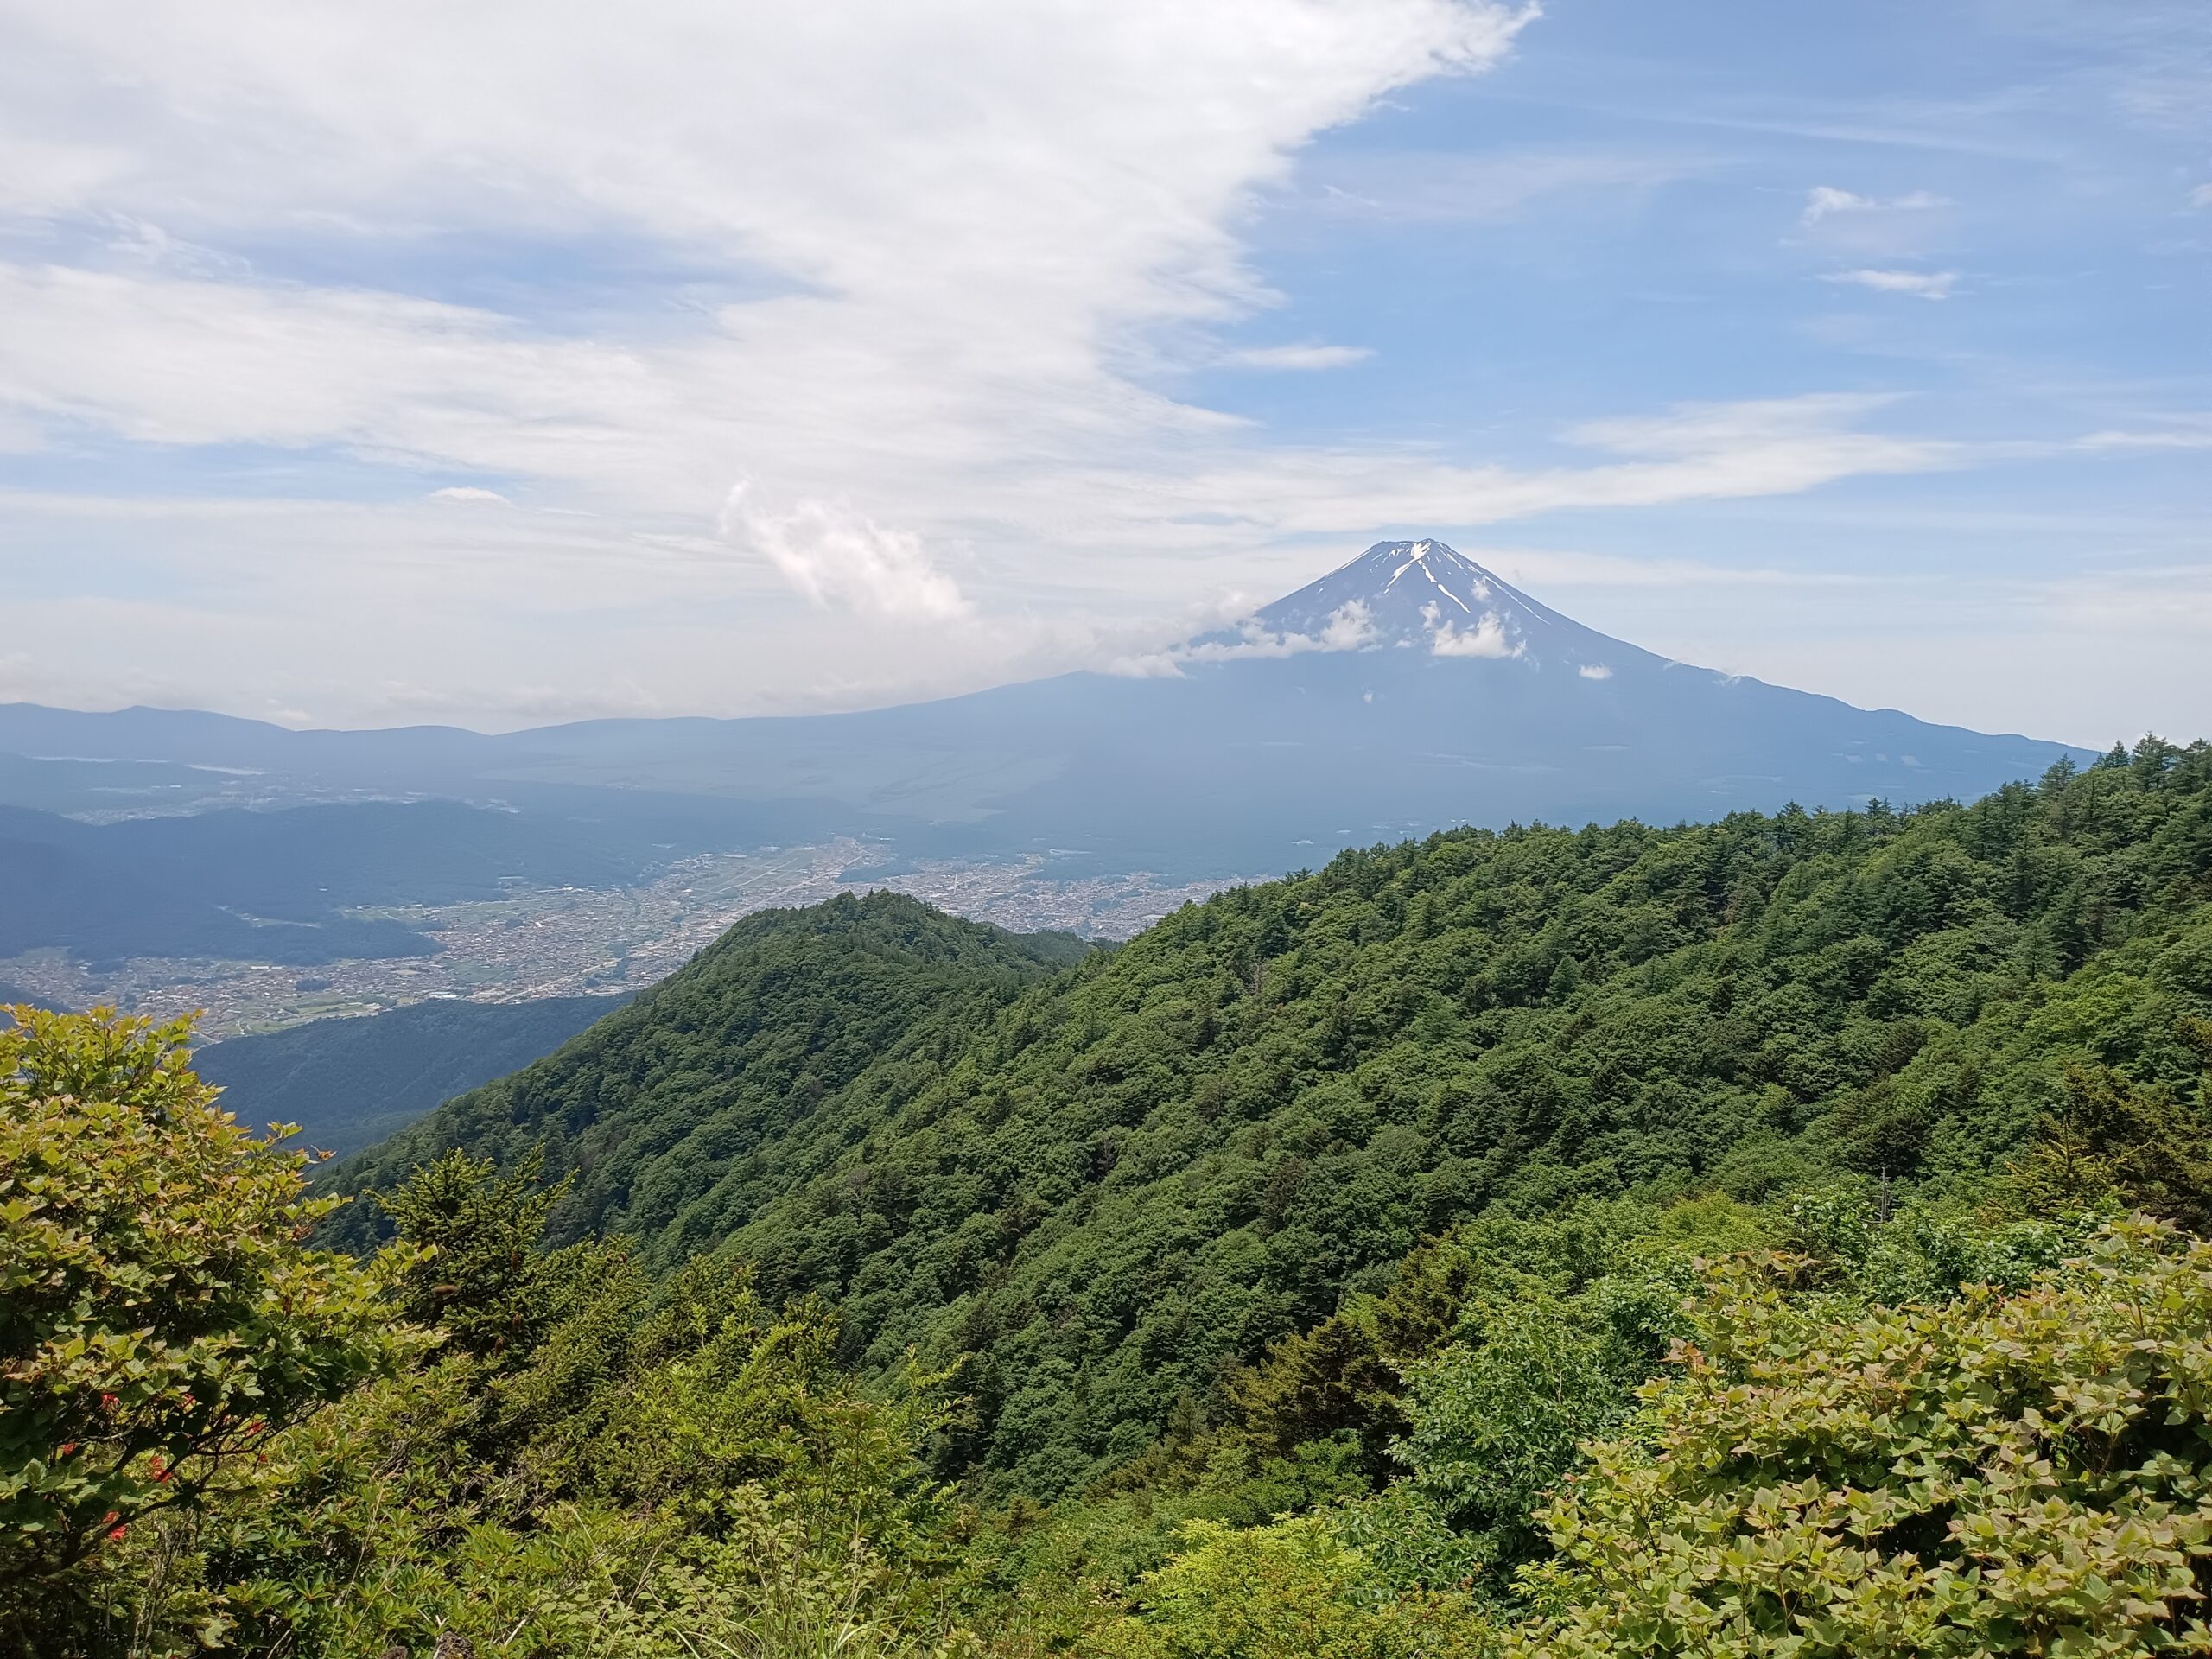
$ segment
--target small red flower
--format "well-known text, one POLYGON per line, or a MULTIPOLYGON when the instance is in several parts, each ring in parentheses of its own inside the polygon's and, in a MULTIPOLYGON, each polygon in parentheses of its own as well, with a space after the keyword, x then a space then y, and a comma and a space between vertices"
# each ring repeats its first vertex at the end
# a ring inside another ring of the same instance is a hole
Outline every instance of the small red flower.
POLYGON ((128 1529, 127 1525, 117 1525, 106 1532, 106 1537, 109 1541, 115 1542, 123 1541, 126 1537, 128 1529))

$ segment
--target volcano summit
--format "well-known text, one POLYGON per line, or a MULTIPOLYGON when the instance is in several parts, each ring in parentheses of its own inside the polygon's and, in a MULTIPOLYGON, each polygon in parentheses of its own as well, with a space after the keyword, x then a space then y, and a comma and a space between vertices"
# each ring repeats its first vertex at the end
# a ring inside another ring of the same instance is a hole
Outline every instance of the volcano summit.
POLYGON ((1583 626, 1542 605, 1440 541, 1379 543, 1327 575, 1256 612, 1239 626, 1195 642, 1180 655, 1202 659, 1234 656, 1240 645, 1261 652, 1303 649, 1363 651, 1382 647, 1408 648, 1435 656, 1515 660, 1600 679, 1610 677, 1613 659, 1659 658, 1583 626))

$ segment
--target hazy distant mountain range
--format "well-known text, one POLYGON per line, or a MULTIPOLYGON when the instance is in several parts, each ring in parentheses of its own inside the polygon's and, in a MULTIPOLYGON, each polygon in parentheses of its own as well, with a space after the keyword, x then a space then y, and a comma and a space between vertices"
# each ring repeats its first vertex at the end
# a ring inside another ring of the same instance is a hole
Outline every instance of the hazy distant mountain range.
POLYGON ((907 859, 1041 855, 1066 874, 1143 869, 1187 880, 1319 864, 1335 849, 1459 823, 1707 819, 1742 809, 1974 797, 2082 751, 2016 735, 1991 736, 1676 663, 1574 623, 1437 541, 1383 543, 1236 626, 1185 643, 1122 676, 1085 671, 928 703, 810 718, 601 720, 491 736, 450 728, 304 732, 207 713, 134 709, 92 715, 22 704, 0 706, 0 958, 48 944, 85 954, 224 955, 244 948, 281 962, 429 947, 397 924, 349 919, 349 906, 453 901, 515 882, 611 887, 688 853, 861 836, 907 859))

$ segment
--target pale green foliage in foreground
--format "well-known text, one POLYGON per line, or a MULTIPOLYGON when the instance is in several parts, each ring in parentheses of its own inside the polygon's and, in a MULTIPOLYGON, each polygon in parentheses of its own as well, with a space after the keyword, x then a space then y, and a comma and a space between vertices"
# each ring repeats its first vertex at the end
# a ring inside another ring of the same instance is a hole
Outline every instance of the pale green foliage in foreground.
POLYGON ((1455 1598, 1421 1591, 1395 1592, 1381 1586, 1365 1557, 1345 1544, 1329 1516, 1308 1515, 1240 1532, 1212 1522, 1192 1522, 1185 1531, 1192 1548, 1149 1577, 1141 1587, 1146 1615, 1125 1622, 1109 1635, 1099 1651, 1128 1659, 1475 1659, 1495 1649, 1490 1630, 1455 1598))
POLYGON ((1454 1346, 1422 1370, 1407 1451, 1414 1472, 1378 1497, 1255 1529, 1193 1529, 1186 1552, 1139 1586, 1126 1651, 1164 1659, 1279 1652, 1351 1657, 1494 1652, 1531 1658, 1868 1659, 1868 1656, 2128 1655, 2212 1651, 2212 1246, 2148 1219, 2118 1220, 2088 1234, 2071 1259, 2037 1269, 2069 1230, 1910 1217, 1872 1228, 1825 1200, 1807 1218, 1844 1248, 1818 1259, 1754 1252, 1703 1268, 1669 1320, 1681 1331, 1662 1373, 1621 1405, 1608 1384, 1620 1371, 1595 1333, 1628 1305, 1630 1331, 1652 1327, 1648 1262, 1563 1303, 1542 1293, 1478 1313, 1485 1340, 1454 1346), (1452 1582, 1483 1583, 1489 1565, 1451 1546, 1522 1547, 1496 1526, 1503 1497, 1535 1484, 1559 1489, 1530 1518, 1533 1556, 1512 1595, 1452 1596, 1452 1582), (1944 1278, 1970 1267, 2018 1279, 2009 1287, 1944 1278), (1868 1285, 1918 1284, 1915 1300, 1877 1301, 1868 1285), (1457 1535, 1439 1518, 1470 1510, 1482 1529, 1457 1535))
POLYGON ((184 1026, 19 1010, 0 1047, 0 1653, 74 1659, 205 1653, 349 1656, 461 1636, 486 1654, 651 1659, 671 1654, 908 1656, 957 1643, 944 1494, 922 1471, 918 1452, 944 1420, 940 1378, 905 1369, 865 1391, 836 1363, 835 1325, 815 1306, 764 1308, 741 1267, 699 1265, 657 1287, 618 1240, 541 1250, 545 1194, 461 1154, 441 1161, 391 1203, 402 1237, 371 1269, 302 1245, 329 1201, 307 1198, 293 1159, 232 1123, 186 1065, 184 1026))
POLYGON ((294 1159, 231 1122, 186 1065, 184 1023, 161 1027, 105 1013, 70 1018, 18 1007, 0 1035, 0 1643, 67 1652, 70 1630, 113 1604, 120 1592, 98 1559, 124 1546, 141 1517, 225 1501, 250 1486, 274 1433, 319 1402, 345 1394, 392 1359, 375 1279, 346 1258, 304 1249, 299 1242, 328 1205, 303 1198, 294 1159))
POLYGON ((1559 1557, 1529 1574, 1546 1616, 1513 1633, 1512 1652, 1567 1659, 1619 1655, 1788 1656, 1792 1659, 2018 1653, 2076 1656, 2212 1651, 2203 1593, 2212 1567, 2212 1246, 2142 1221, 2101 1232, 2088 1255, 2012 1294, 1969 1287, 1955 1302, 1851 1310, 1821 1294, 1789 1295, 1778 1263, 1739 1265, 1724 1274, 1701 1308, 1676 1375, 1651 1386, 1634 1433, 1601 1446, 1543 1517, 1559 1557))

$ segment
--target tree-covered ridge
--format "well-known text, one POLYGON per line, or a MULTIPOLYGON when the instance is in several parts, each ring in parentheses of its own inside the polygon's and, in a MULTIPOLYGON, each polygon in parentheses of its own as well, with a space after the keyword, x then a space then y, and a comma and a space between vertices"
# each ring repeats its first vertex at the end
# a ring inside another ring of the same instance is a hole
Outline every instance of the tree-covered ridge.
POLYGON ((1177 1410, 1219 1411, 1231 1367, 1331 1315, 1346 1292, 1382 1282, 1419 1238, 1495 1205, 1535 1213, 1590 1195, 1716 1186, 1747 1199, 1790 1191, 1838 1170, 1929 1192, 1984 1178, 2053 1109, 2145 1121, 2198 1108, 2212 963, 2212 748, 2145 743, 1974 804, 1891 813, 1737 815, 1713 825, 1467 831, 1340 856, 1322 872, 1226 893, 1179 912, 1122 950, 1013 995, 1009 977, 873 1024, 838 952, 805 956, 791 979, 747 969, 728 980, 677 982, 583 1039, 572 1057, 453 1105, 356 1178, 389 1179, 435 1145, 466 1145, 510 1161, 540 1140, 580 1183, 555 1226, 622 1225, 661 1263, 715 1243, 755 1261, 771 1296, 818 1294, 841 1307, 849 1357, 880 1367, 912 1344, 934 1361, 965 1353, 971 1414, 948 1459, 1024 1492, 1066 1492, 1142 1450, 1177 1410))
MULTIPOLYGON (((1586 1194, 1711 1183, 1752 1198, 1837 1166, 1905 1182, 1975 1174, 2018 1146, 2071 1059, 2110 1065, 2145 1085, 2193 1090, 2202 1065, 2184 1022, 2212 1012, 2212 752, 2150 744, 2084 773, 1914 813, 1739 815, 1712 826, 1467 832, 1340 857, 1318 874, 1224 894, 1175 915, 1091 970, 1029 993, 824 1173, 755 1213, 709 1208, 690 1236, 727 1232, 779 1290, 830 1295, 872 1353, 974 1351, 975 1457, 1039 1494, 1066 1490, 1147 1444, 1181 1396, 1216 1396, 1224 1365, 1320 1318, 1431 1232, 1496 1203, 1535 1210, 1586 1194)), ((823 1156, 804 1122, 779 1154, 799 1169, 823 1156)))
MULTIPOLYGON (((398 1184, 413 1166, 458 1146, 509 1166, 539 1151, 555 1169, 577 1176, 551 1221, 556 1236, 570 1240, 607 1230, 630 1232, 656 1263, 675 1263, 700 1246, 684 1207, 697 1189, 759 1163, 760 1149, 867 1071, 898 1077, 901 1066, 924 1065, 1021 987, 1087 955, 1091 948, 1070 935, 1020 936, 948 917, 903 895, 880 893, 745 917, 684 968, 547 1058, 460 1098, 334 1172, 330 1189, 346 1193, 398 1184)), ((358 1247, 374 1240, 374 1213, 356 1205, 343 1213, 333 1236, 358 1247)))
MULTIPOLYGON (((445 1659, 1454 1659, 2212 1652, 2212 1399, 2204 1386, 2212 1247, 2126 1207, 2204 1216, 2212 1206, 2203 1102, 2075 1062, 2026 1147, 1989 1177, 1901 1187, 1828 1171, 1782 1198, 1580 1199, 1533 1217, 1493 1210, 1440 1236, 1232 1380, 1216 1411, 1186 1400, 1155 1444, 1052 1507, 934 1477, 966 1414, 958 1371, 901 1359, 860 1377, 839 1363, 839 1317, 811 1298, 776 1305, 751 1263, 702 1256, 657 1277, 622 1238, 543 1239, 569 1183, 448 1152, 375 1201, 397 1236, 364 1266, 302 1248, 314 1211, 289 1160, 215 1112, 179 1052, 182 1027, 21 1010, 0 1046, 0 1280, 23 1293, 0 1363, 0 1653, 104 1659, 351 1659, 364 1653, 445 1659)), ((2212 1073, 2212 1029, 2184 1025, 2212 1073)))

